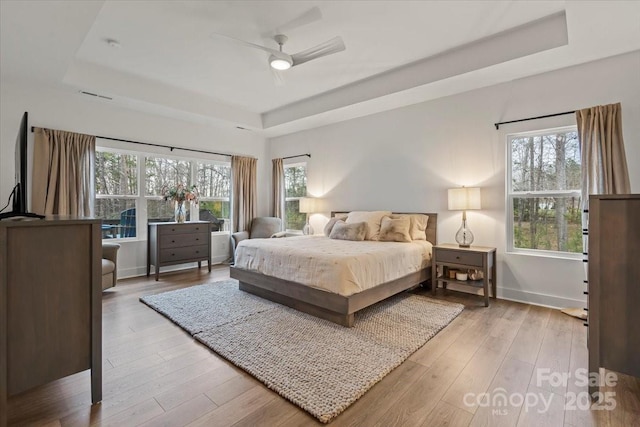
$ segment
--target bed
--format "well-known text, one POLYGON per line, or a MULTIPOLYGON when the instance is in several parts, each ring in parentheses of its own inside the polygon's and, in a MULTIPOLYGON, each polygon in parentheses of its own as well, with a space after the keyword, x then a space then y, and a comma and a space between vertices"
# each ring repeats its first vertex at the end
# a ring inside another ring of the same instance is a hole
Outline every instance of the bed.
MULTIPOLYGON (((236 264, 231 269, 231 277, 237 279, 242 290, 347 327, 352 327, 355 312, 398 293, 415 287, 431 278, 431 247, 436 244, 437 213, 423 213, 429 217, 425 232, 426 241, 408 243, 363 241, 359 242, 336 241, 327 237, 310 236, 290 237, 282 239, 255 239, 241 242, 236 253, 236 264), (309 273, 306 268, 298 268, 298 264, 303 262, 305 257, 312 266, 309 273), (372 276, 373 282, 358 280, 364 276, 372 276)), ((332 216, 346 214, 346 212, 332 212, 332 216)))

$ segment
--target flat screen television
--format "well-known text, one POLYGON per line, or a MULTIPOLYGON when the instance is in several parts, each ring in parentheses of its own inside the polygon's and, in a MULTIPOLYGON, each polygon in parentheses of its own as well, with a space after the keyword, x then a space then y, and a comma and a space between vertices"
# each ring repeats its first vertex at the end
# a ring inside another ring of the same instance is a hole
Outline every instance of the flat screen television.
POLYGON ((27 144, 28 132, 28 113, 24 112, 21 122, 15 146, 15 185, 11 194, 12 202, 12 211, 4 213, 0 213, 0 220, 7 218, 25 217, 36 218, 44 218, 44 216, 27 212, 27 179, 28 181, 27 172, 28 150, 27 144))

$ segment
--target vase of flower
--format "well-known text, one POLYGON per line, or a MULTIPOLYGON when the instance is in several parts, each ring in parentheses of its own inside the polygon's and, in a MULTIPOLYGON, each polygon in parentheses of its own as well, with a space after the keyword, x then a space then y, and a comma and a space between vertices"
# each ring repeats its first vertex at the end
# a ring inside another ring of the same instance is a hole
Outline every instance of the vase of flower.
POLYGON ((175 215, 175 222, 182 223, 186 221, 186 203, 189 202, 198 203, 199 194, 195 184, 189 187, 182 184, 179 184, 173 187, 164 187, 162 190, 162 196, 165 201, 173 201, 175 205, 174 211, 175 215))
POLYGON ((183 201, 176 201, 175 204, 175 222, 180 223, 184 223, 186 219, 186 213, 185 202, 183 201))

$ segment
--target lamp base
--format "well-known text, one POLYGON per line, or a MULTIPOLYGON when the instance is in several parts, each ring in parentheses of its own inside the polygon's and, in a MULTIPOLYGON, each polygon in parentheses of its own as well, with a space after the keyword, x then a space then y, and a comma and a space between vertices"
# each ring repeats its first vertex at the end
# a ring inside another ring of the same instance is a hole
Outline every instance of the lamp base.
POLYGON ((314 230, 312 226, 308 223, 306 223, 303 228, 302 231, 304 235, 312 235, 314 234, 314 230))
POLYGON ((473 234, 467 226, 466 214, 463 217, 462 224, 460 228, 457 232, 455 236, 455 240, 459 245, 459 247, 465 248, 469 248, 473 242, 474 238, 473 234))

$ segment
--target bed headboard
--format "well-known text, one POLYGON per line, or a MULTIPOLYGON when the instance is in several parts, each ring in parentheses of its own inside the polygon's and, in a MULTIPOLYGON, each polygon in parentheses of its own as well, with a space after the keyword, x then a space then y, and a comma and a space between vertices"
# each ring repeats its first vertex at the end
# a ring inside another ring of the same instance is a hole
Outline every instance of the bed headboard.
MULTIPOLYGON (((398 212, 392 212, 395 214, 421 214, 429 216, 426 231, 426 239, 434 245, 438 244, 437 243, 437 213, 398 212)), ((333 217, 337 214, 347 214, 351 211, 331 211, 331 217, 333 217)))

